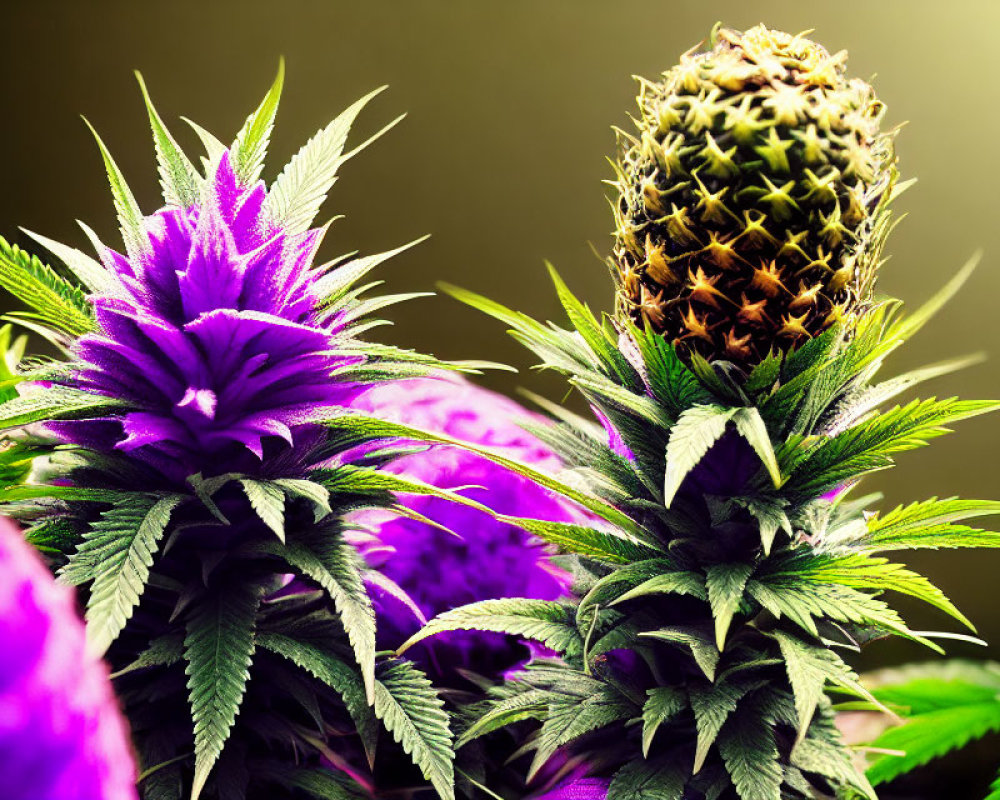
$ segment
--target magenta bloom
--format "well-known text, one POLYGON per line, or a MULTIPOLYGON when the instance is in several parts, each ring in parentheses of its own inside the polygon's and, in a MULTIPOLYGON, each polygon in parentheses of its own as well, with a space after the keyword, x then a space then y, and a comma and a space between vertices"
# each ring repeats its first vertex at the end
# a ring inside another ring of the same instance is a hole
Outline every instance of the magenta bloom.
MULTIPOLYGON (((455 536, 421 522, 380 512, 363 512, 354 519, 371 530, 356 537, 368 563, 402 587, 427 618, 470 602, 501 597, 559 598, 569 590, 569 575, 551 562, 551 549, 520 528, 500 523, 485 513, 438 498, 407 495, 401 499, 410 508, 455 532, 455 536)), ((511 400, 457 377, 411 379, 372 388, 354 401, 354 407, 379 416, 487 447, 541 469, 556 472, 562 464, 549 448, 519 427, 518 420, 541 419, 511 400)), ((394 460, 386 470, 442 488, 477 486, 460 492, 502 513, 558 521, 581 521, 581 512, 537 485, 477 455, 453 447, 438 446, 394 460)), ((440 635, 426 643, 440 664, 500 672, 526 652, 497 633, 457 632, 440 635)), ((380 643, 385 647, 397 646, 421 625, 416 615, 402 603, 376 589, 380 643)), ((423 643, 410 654, 427 653, 423 643)))
POLYGON ((79 338, 74 351, 82 366, 70 385, 128 403, 124 413, 103 419, 60 423, 54 426, 66 439, 103 450, 107 443, 154 467, 174 483, 217 464, 217 472, 259 473, 265 448, 312 443, 315 428, 308 423, 328 408, 346 403, 356 391, 355 385, 333 379, 330 374, 349 360, 331 355, 332 338, 344 326, 321 309, 316 287, 321 274, 310 268, 323 233, 318 229, 292 234, 271 222, 263 182, 247 187, 238 180, 227 151, 207 183, 199 203, 189 208, 165 208, 142 220, 144 240, 126 257, 106 247, 101 255, 106 267, 116 278, 112 289, 92 298, 99 331, 79 338))
POLYGON ((5 800, 132 800, 136 798, 134 764, 125 728, 103 663, 85 654, 83 625, 75 613, 72 589, 56 584, 46 568, 10 522, 0 519, 0 688, 0 772, 5 800))

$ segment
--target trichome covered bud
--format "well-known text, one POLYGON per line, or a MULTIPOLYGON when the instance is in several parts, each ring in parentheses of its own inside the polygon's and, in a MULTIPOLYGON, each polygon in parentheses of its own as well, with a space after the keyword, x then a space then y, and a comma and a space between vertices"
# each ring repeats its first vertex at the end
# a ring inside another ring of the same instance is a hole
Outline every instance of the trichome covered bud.
POLYGON ((709 51, 690 51, 657 82, 640 79, 638 135, 625 135, 617 166, 616 235, 612 267, 618 278, 617 315, 649 327, 688 352, 750 368, 773 350, 789 351, 863 308, 871 296, 882 243, 889 228, 888 204, 896 178, 892 133, 881 130, 884 107, 868 83, 845 76, 846 50, 833 55, 801 34, 794 36, 759 25, 744 33, 726 28, 714 30, 709 51))

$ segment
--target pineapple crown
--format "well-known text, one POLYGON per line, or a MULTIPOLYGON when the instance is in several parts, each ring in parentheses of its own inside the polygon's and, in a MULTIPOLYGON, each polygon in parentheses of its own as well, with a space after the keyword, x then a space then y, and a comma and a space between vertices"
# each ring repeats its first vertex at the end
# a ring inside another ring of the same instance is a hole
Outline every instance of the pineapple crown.
MULTIPOLYGON (((196 799, 204 792, 233 797, 353 797, 374 787, 370 769, 380 726, 401 746, 387 751, 393 772, 429 782, 445 800, 454 798, 451 734, 442 703, 425 675, 410 661, 376 658, 376 625, 363 562, 347 536, 349 511, 376 507, 426 519, 398 502, 396 492, 432 495, 484 509, 477 501, 379 469, 411 448, 392 441, 374 449, 365 422, 345 408, 364 387, 442 369, 476 369, 362 339, 374 312, 406 296, 368 297, 358 282, 395 251, 313 265, 324 229, 310 227, 342 163, 394 125, 346 152, 348 128, 375 92, 351 106, 307 142, 268 189, 259 181, 283 83, 284 69, 229 147, 198 126, 193 127, 208 151, 200 172, 185 155, 142 90, 153 132, 165 207, 144 217, 111 155, 99 140, 125 244, 120 254, 93 238, 100 262, 67 245, 31 234, 66 265, 58 270, 0 240, 0 284, 31 308, 15 319, 64 350, 66 361, 35 359, 13 369, 5 361, 0 425, 16 443, 3 453, 3 467, 19 471, 33 456, 49 455, 40 484, 9 486, 1 496, 6 512, 29 524, 27 539, 50 556, 62 582, 80 587, 89 653, 107 657, 134 736, 145 797, 196 799), (362 448, 365 457, 349 464, 343 456, 362 448), (25 425, 42 434, 18 434, 25 425)), ((404 593, 383 575, 379 585, 404 593)))
POLYGON ((611 266, 618 283, 618 317, 646 325, 680 346, 682 352, 751 368, 773 350, 788 351, 869 306, 882 244, 889 229, 888 205, 897 178, 891 133, 880 130, 885 108, 866 82, 845 76, 846 51, 832 55, 802 34, 794 36, 759 25, 746 32, 716 27, 708 50, 692 49, 658 81, 640 80, 638 135, 621 132, 621 151, 616 163, 615 244, 611 266))

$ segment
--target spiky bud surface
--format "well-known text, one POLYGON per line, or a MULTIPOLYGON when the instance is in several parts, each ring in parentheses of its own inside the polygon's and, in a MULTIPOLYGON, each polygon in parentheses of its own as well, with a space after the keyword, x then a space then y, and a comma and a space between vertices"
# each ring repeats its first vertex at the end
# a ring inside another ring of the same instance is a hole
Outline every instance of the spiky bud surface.
MULTIPOLYGON (((106 247, 102 255, 107 270, 118 279, 92 298, 98 330, 80 338, 72 348, 80 364, 69 386, 124 401, 130 406, 122 414, 52 424, 65 440, 105 450, 113 448, 153 467, 163 480, 162 488, 182 486, 196 472, 208 477, 226 472, 261 474, 287 444, 299 457, 317 442, 317 425, 312 422, 322 410, 345 405, 361 388, 358 384, 329 380, 335 369, 358 361, 357 356, 331 356, 335 338, 345 327, 337 315, 324 312, 317 286, 321 274, 311 266, 323 233, 319 228, 293 233, 276 224, 265 202, 268 197, 262 182, 248 186, 237 178, 229 152, 225 152, 209 179, 200 202, 188 208, 164 208, 143 220, 144 242, 126 257, 106 247)), ((302 470, 292 459, 291 474, 302 470)))
POLYGON ((892 134, 881 129, 884 107, 868 83, 845 76, 846 50, 833 54, 801 34, 794 36, 759 25, 745 32, 724 28, 713 32, 710 48, 690 51, 658 81, 640 80, 638 133, 625 136, 617 164, 616 235, 612 265, 618 279, 617 311, 621 318, 650 327, 686 352, 751 368, 773 350, 789 351, 863 308, 871 296, 882 241, 889 227, 887 207, 896 178, 892 134))

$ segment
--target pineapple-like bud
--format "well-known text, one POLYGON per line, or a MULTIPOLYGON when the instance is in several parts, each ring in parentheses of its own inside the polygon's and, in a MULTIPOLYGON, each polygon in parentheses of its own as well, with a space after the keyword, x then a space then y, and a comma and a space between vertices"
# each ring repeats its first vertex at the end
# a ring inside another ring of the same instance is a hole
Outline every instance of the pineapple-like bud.
POLYGON ((757 364, 772 350, 787 351, 864 308, 871 295, 881 246, 889 227, 887 206, 896 178, 892 133, 881 130, 884 107, 868 83, 845 75, 846 50, 832 55, 815 41, 758 26, 745 32, 722 28, 714 31, 709 51, 691 50, 656 83, 640 79, 638 136, 625 135, 617 166, 616 224, 613 271, 618 277, 617 312, 621 318, 647 325, 686 352, 747 367, 757 364))

